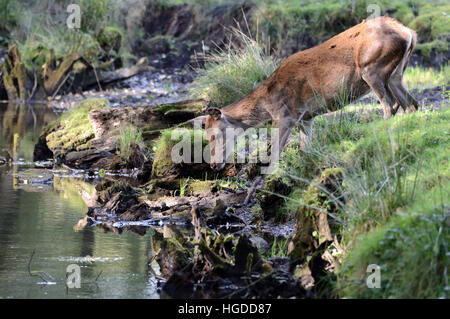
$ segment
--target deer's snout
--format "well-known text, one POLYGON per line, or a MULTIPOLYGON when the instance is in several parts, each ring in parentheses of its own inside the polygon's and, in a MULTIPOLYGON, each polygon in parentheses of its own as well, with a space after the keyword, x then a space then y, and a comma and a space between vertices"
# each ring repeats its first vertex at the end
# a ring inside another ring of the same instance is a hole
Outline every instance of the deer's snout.
POLYGON ((218 171, 222 170, 225 166, 225 163, 211 163, 210 166, 214 171, 218 171))

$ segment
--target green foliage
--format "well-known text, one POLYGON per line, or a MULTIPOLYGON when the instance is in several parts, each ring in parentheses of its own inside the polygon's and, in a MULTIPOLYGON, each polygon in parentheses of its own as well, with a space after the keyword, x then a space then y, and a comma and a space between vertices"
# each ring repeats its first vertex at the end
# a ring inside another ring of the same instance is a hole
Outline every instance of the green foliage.
POLYGON ((409 23, 409 26, 415 30, 420 35, 423 42, 427 42, 438 39, 440 37, 445 36, 450 36, 450 22, 447 13, 450 12, 450 5, 446 5, 438 6, 431 4, 424 4, 423 2, 419 9, 419 14, 414 20, 409 23))
POLYGON ((131 125, 128 126, 128 127, 120 129, 120 134, 118 140, 120 155, 123 159, 127 159, 135 152, 136 148, 145 149, 145 143, 144 143, 141 131, 137 128, 131 125))
POLYGON ((311 144, 302 153, 291 144, 287 146, 291 156, 284 155, 281 164, 281 173, 292 180, 295 186, 284 208, 292 213, 305 203, 323 208, 321 203, 316 203, 311 181, 326 167, 339 167, 344 174, 340 192, 344 196, 338 200, 331 198, 326 202, 339 208, 338 217, 344 221, 339 230, 342 237, 341 243, 351 255, 344 262, 344 270, 339 276, 339 290, 348 287, 342 296, 357 297, 418 297, 442 297, 446 285, 442 279, 446 256, 442 249, 448 241, 448 232, 443 232, 442 228, 448 215, 448 192, 450 185, 450 171, 448 165, 448 151, 450 144, 448 125, 450 110, 446 109, 436 112, 417 112, 394 117, 386 121, 380 119, 380 115, 367 116, 349 106, 336 116, 324 116, 317 119, 311 144), (362 278, 367 275, 366 266, 373 263, 382 265, 383 290, 367 289, 362 278), (387 243, 385 236, 393 236, 391 241, 387 243), (439 246, 438 252, 432 252, 435 245, 439 246), (430 269, 430 274, 424 273, 424 269, 430 269))
POLYGON ((204 136, 204 132, 202 130, 186 129, 175 128, 173 129, 168 129, 161 131, 161 137, 157 140, 154 148, 155 152, 152 171, 152 176, 163 176, 166 169, 170 168, 174 164, 172 161, 172 150, 175 145, 183 140, 183 138, 189 138, 191 143, 191 153, 193 157, 194 150, 194 145, 195 141, 201 141, 202 147, 208 144, 204 136))
POLYGON ((267 257, 271 258, 276 257, 286 257, 287 255, 287 249, 289 241, 289 238, 280 237, 274 237, 274 240, 268 252, 267 253, 267 257))
POLYGON ((121 47, 124 40, 124 36, 123 32, 120 28, 113 26, 107 26, 102 30, 97 39, 101 47, 108 52, 114 51, 117 55, 121 47))
POLYGON ((405 85, 408 89, 422 89, 435 87, 446 83, 450 77, 450 66, 448 63, 444 65, 438 70, 435 70, 430 68, 426 69, 421 67, 408 67, 404 74, 403 81, 405 85))
POLYGON ((11 31, 11 27, 12 28, 16 26, 20 18, 20 12, 19 14, 20 7, 18 2, 14 0, 0 0, 0 34, 3 31, 11 31))
POLYGON ((122 2, 115 0, 86 0, 70 1, 66 0, 59 2, 52 0, 45 0, 37 2, 26 2, 19 5, 6 0, 0 0, 0 8, 7 8, 1 13, 8 16, 6 22, 12 39, 18 44, 22 59, 27 69, 36 72, 40 72, 45 62, 50 61, 50 52, 58 62, 70 53, 78 53, 91 63, 98 65, 102 62, 101 45, 109 53, 114 52, 116 56, 129 56, 126 46, 122 45, 127 39, 123 37, 125 25, 120 12, 122 2), (66 24, 66 19, 68 18, 67 5, 74 3, 80 5, 81 17, 81 23, 80 28, 69 29, 66 24))
POLYGON ((191 90, 191 94, 195 97, 200 98, 210 98, 212 105, 222 107, 232 103, 250 92, 262 83, 278 66, 278 62, 264 52, 264 50, 259 43, 248 36, 238 29, 232 29, 232 36, 242 45, 240 46, 230 41, 229 46, 225 49, 219 49, 207 56, 204 68, 198 70, 199 76, 197 77, 191 90))
POLYGON ((448 282, 446 273, 448 264, 448 244, 450 240, 448 221, 450 216, 448 203, 443 202, 450 192, 448 180, 445 187, 437 187, 421 195, 411 208, 395 217, 387 224, 373 232, 361 237, 355 250, 351 251, 346 259, 341 273, 338 287, 343 289, 342 296, 353 298, 448 298, 448 282), (381 287, 370 289, 366 286, 367 267, 372 263, 380 266, 381 287))

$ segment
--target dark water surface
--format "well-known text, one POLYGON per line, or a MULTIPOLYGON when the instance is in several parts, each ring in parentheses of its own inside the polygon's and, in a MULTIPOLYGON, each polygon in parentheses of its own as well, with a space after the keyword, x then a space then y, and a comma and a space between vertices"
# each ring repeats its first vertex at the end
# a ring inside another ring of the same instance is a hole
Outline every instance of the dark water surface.
POLYGON ((0 298, 159 298, 156 288, 156 281, 149 271, 148 263, 152 250, 152 242, 151 231, 143 236, 125 231, 119 236, 113 233, 106 233, 100 228, 87 227, 80 230, 74 227, 87 211, 87 207, 77 191, 77 184, 82 183, 87 187, 93 186, 81 179, 67 179, 55 177, 53 185, 42 187, 22 187, 17 185, 14 176, 22 171, 30 169, 33 149, 43 126, 60 116, 45 105, 0 105, 0 149, 6 148, 17 160, 15 165, 0 167, 0 298), (79 265, 81 272, 81 288, 66 289, 67 267, 71 264, 79 265))

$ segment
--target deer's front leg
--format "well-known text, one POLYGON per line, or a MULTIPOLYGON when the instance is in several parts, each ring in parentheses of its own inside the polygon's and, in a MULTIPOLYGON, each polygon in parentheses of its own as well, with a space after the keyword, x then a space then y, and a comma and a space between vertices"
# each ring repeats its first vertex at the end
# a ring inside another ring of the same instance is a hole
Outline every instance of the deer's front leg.
POLYGON ((295 125, 297 123, 291 118, 283 118, 283 119, 279 121, 278 126, 279 141, 278 150, 278 154, 281 155, 282 151, 283 151, 286 144, 290 135, 291 131, 295 125))
POLYGON ((283 151, 289 137, 291 130, 295 126, 296 122, 290 118, 282 118, 277 124, 277 129, 273 130, 270 138, 271 142, 270 157, 270 165, 267 167, 261 167, 261 174, 272 174, 277 167, 282 151, 283 151))
POLYGON ((302 121, 299 131, 300 137, 300 148, 303 152, 312 140, 312 133, 314 121, 314 119, 312 119, 308 121, 302 121))

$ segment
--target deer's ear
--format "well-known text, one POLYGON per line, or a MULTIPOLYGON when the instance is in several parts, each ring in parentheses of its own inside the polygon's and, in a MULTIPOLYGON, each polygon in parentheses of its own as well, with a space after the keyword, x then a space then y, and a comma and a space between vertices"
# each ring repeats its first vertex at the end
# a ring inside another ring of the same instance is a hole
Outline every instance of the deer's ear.
POLYGON ((222 113, 220 109, 215 107, 211 107, 206 110, 206 113, 214 118, 215 120, 219 120, 221 118, 222 114, 222 113))
POLYGON ((187 121, 185 123, 194 127, 199 128, 203 128, 206 120, 207 115, 203 115, 187 121))

